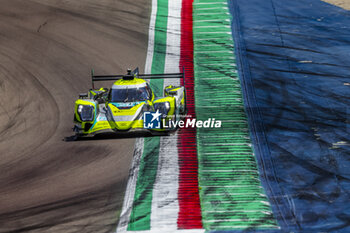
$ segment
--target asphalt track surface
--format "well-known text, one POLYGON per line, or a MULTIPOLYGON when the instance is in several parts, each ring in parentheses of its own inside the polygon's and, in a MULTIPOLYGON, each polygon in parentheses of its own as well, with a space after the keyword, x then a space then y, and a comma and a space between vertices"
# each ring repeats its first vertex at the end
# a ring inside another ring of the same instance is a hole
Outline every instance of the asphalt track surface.
POLYGON ((0 15, 0 205, 0 232, 110 232, 115 229, 122 203, 134 146, 134 138, 104 138, 97 140, 65 141, 61 139, 71 136, 74 102, 79 93, 87 91, 90 87, 90 68, 95 68, 95 73, 124 73, 126 68, 137 65, 143 70, 147 46, 147 31, 149 19, 149 0, 132 0, 119 1, 107 0, 67 1, 43 0, 1 0, 0 15))

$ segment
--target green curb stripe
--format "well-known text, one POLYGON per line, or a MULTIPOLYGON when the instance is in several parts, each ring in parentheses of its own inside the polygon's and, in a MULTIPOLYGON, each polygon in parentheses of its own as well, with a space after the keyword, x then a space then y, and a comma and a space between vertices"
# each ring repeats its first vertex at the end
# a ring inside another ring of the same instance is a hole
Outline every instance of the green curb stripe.
MULTIPOLYGON (((168 9, 168 0, 158 0, 158 7, 155 26, 155 32, 154 51, 152 67, 151 71, 153 74, 162 73, 164 72, 166 52, 167 34, 168 9)), ((152 89, 155 93, 156 96, 162 96, 163 92, 163 88, 164 80, 162 79, 151 80, 150 83, 152 89)))
POLYGON ((134 199, 133 204, 129 222, 127 230, 131 231, 142 230, 150 230, 150 221, 152 198, 152 193, 154 181, 155 181, 158 163, 159 147, 159 138, 157 137, 155 138, 145 138, 144 145, 144 150, 140 164, 134 199))
POLYGON ((233 52, 234 46, 231 34, 230 21, 231 20, 226 1, 220 0, 194 0, 193 17, 195 85, 195 101, 197 120, 206 120, 211 117, 222 121, 222 128, 197 128, 197 135, 200 195, 203 221, 204 228, 208 230, 235 229, 242 229, 252 227, 260 229, 278 228, 268 201, 261 186, 256 160, 251 146, 247 118, 242 97, 240 82, 238 76, 235 56, 233 52))
MULTIPOLYGON (((158 164, 160 137, 151 137, 149 138, 145 138, 144 143, 144 149, 140 165, 132 209, 127 230, 129 231, 150 230, 150 222, 152 199, 153 186, 156 179, 158 164)), ((154 73, 163 73, 164 69, 166 50, 166 42, 168 11, 168 0, 158 0, 156 20, 155 26, 154 51, 151 72, 154 73)), ((162 96, 163 80, 151 80, 150 84, 156 95, 157 96, 162 96)))

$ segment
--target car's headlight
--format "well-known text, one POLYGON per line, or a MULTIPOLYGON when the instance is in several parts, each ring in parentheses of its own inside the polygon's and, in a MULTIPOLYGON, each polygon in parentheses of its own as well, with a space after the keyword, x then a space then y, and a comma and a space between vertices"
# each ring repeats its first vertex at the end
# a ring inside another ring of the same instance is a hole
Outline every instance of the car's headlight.
POLYGON ((78 113, 80 114, 81 113, 83 109, 83 105, 78 105, 78 113))
POLYGON ((170 109, 170 103, 168 102, 162 102, 160 103, 155 103, 154 105, 155 111, 158 110, 159 110, 160 113, 162 113, 162 117, 166 117, 170 109))
POLYGON ((165 108, 168 110, 170 110, 170 103, 168 102, 163 103, 165 104, 165 108))
POLYGON ((77 110, 81 120, 84 121, 93 121, 94 117, 94 107, 90 105, 78 105, 78 109, 77 110))

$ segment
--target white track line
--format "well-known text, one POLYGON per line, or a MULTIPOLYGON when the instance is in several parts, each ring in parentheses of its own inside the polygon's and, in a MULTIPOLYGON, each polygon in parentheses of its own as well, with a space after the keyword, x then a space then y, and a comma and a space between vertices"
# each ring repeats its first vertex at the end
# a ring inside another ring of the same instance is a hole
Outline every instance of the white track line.
POLYGON ((167 137, 162 137, 160 141, 160 146, 158 167, 157 176, 154 186, 153 191, 153 195, 151 217, 151 230, 158 230, 164 232, 168 232, 172 230, 177 230, 177 221, 179 209, 178 196, 178 176, 179 172, 178 163, 178 152, 169 152, 167 148, 176 146, 177 139, 177 134, 167 137))
MULTIPOLYGON (((168 14, 167 37, 167 42, 165 62, 165 73, 172 73, 179 72, 180 51, 181 29, 181 8, 182 0, 170 0, 169 3, 168 14)), ((164 87, 171 84, 176 85, 180 85, 180 79, 164 79, 164 87)))
POLYGON ((135 144, 134 154, 131 168, 129 174, 128 182, 125 194, 122 210, 120 217, 119 223, 117 228, 117 232, 126 232, 132 209, 133 202, 135 193, 136 185, 139 169, 139 167, 141 159, 143 152, 144 139, 142 138, 137 138, 135 144))
MULTIPOLYGON (((128 182, 126 190, 121 214, 116 232, 122 233, 127 231, 127 227, 129 222, 130 216, 132 209, 135 192, 141 158, 143 153, 144 145, 144 138, 137 138, 135 143, 135 147, 133 160, 131 169, 130 170, 128 182)), ((149 30, 149 36, 147 56, 146 60, 145 69, 145 73, 151 73, 151 69, 153 60, 154 46, 154 34, 155 25, 157 10, 157 0, 152 0, 152 7, 149 30)))
POLYGON ((158 4, 157 0, 152 0, 152 9, 150 18, 149 35, 148 45, 148 49, 145 67, 145 73, 150 75, 152 66, 153 59, 154 47, 155 25, 157 10, 157 4, 158 4))
MULTIPOLYGON (((177 132, 176 134, 166 137, 161 137, 157 175, 153 190, 153 195, 151 217, 151 232, 177 232, 177 221, 179 209, 178 197, 179 167, 178 163, 177 132)), ((181 25, 181 10, 182 0, 171 0, 168 4, 167 46, 166 51, 165 64, 164 73, 174 73, 179 72, 181 25)), ((180 80, 176 79, 164 79, 164 87, 171 84, 176 85, 180 85, 180 80)))

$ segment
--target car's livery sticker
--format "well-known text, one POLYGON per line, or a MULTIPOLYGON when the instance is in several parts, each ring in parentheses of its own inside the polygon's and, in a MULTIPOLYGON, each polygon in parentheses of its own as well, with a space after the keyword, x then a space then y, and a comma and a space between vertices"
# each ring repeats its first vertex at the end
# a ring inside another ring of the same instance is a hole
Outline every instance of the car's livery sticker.
POLYGON ((111 104, 112 104, 118 108, 123 107, 133 107, 141 103, 144 103, 142 102, 124 102, 126 103, 118 102, 111 102, 111 104))

